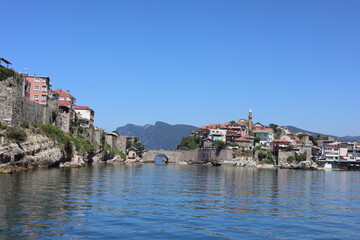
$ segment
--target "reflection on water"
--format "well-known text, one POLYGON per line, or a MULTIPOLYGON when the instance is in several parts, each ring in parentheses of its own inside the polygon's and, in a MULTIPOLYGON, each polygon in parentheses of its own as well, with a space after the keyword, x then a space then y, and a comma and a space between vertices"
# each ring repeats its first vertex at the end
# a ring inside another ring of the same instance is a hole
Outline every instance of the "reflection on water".
POLYGON ((215 167, 147 164, 143 165, 112 165, 108 164, 76 169, 44 169, 0 176, 0 239, 16 239, 20 238, 31 239, 47 238, 64 239, 88 238, 163 239, 179 238, 198 239, 217 239, 222 238, 231 239, 288 238, 293 239, 316 238, 358 238, 360 234, 360 172, 275 170, 271 169, 251 169, 224 167, 215 167))

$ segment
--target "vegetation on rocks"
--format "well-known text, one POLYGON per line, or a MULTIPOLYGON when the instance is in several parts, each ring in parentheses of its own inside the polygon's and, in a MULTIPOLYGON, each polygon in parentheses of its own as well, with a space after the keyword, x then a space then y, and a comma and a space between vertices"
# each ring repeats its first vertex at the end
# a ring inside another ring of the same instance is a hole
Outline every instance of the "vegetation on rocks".
POLYGON ((306 152, 305 152, 301 154, 299 154, 295 153, 295 157, 296 161, 300 161, 298 162, 302 161, 306 161, 306 152))
POLYGON ((268 153, 261 151, 260 151, 258 155, 258 158, 261 163, 266 164, 274 164, 274 157, 272 153, 270 152, 266 152, 268 153))
POLYGON ((126 142, 126 149, 133 147, 134 148, 138 149, 139 151, 143 151, 145 149, 144 145, 143 145, 138 137, 134 137, 136 138, 128 138, 126 142))
POLYGON ((7 129, 7 126, 2 124, 0 121, 0 129, 7 129))
POLYGON ((39 127, 46 136, 53 140, 57 141, 57 142, 63 149, 68 150, 72 149, 73 144, 74 145, 77 152, 78 151, 92 154, 95 152, 96 144, 92 143, 91 143, 83 137, 81 136, 74 137, 73 135, 69 134, 66 133, 56 127, 52 125, 40 125, 39 127))
POLYGON ((14 127, 8 127, 6 130, 6 135, 5 135, 8 139, 13 140, 16 142, 23 142, 27 139, 27 135, 25 131, 23 129, 14 127))
POLYGON ((53 140, 56 140, 60 145, 67 146, 71 145, 71 142, 73 139, 71 135, 67 134, 61 130, 54 126, 50 125, 40 125, 39 127, 46 136, 53 140))
POLYGON ((8 78, 14 76, 15 72, 14 70, 0 66, 0 81, 6 80, 8 78))
POLYGON ((200 148, 200 137, 191 136, 182 138, 180 143, 177 147, 176 149, 179 150, 191 150, 200 148))
POLYGON ((215 140, 212 145, 212 146, 217 148, 218 149, 225 149, 227 146, 228 145, 224 142, 220 140, 215 140))
POLYGON ((111 148, 108 144, 105 144, 101 152, 106 155, 110 156, 110 158, 114 157, 115 156, 119 156, 123 159, 126 159, 126 154, 122 152, 115 148, 111 148))

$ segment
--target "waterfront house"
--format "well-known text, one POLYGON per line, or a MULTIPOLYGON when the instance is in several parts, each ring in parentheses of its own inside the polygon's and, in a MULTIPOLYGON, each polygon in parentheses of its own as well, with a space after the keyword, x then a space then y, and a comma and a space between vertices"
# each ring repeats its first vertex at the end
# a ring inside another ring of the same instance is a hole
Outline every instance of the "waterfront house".
POLYGON ((260 139, 260 144, 264 144, 264 145, 268 146, 272 143, 274 139, 274 135, 273 130, 272 128, 260 127, 262 128, 257 128, 253 130, 254 135, 255 137, 259 137, 261 140, 260 139))
POLYGON ((323 155, 325 161, 339 161, 340 159, 340 157, 338 153, 334 153, 328 152, 329 153, 325 153, 324 156, 323 155))
POLYGON ((283 150, 288 148, 291 144, 291 141, 284 139, 280 139, 278 140, 274 140, 273 143, 273 150, 274 152, 283 151, 283 150))
POLYGON ((249 139, 241 137, 242 138, 238 138, 234 140, 234 143, 236 143, 241 146, 244 147, 245 150, 251 150, 253 147, 253 142, 249 139))
POLYGON ((138 148, 132 147, 131 147, 127 149, 127 157, 130 159, 134 159, 138 157, 139 156, 139 152, 140 152, 138 148))

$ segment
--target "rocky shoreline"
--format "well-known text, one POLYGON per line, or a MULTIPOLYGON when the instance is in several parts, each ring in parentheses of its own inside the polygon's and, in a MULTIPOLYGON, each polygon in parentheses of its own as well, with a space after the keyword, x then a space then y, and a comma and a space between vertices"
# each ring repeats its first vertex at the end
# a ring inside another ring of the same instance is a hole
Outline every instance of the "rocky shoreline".
MULTIPOLYGON (((32 134, 27 137, 26 141, 20 142, 8 142, 0 145, 0 173, 10 173, 37 168, 60 167, 70 167, 74 168, 83 167, 88 164, 117 163, 123 163, 127 164, 132 163, 138 164, 151 163, 155 163, 155 160, 145 160, 138 157, 134 159, 124 159, 117 155, 109 155, 105 154, 99 150, 95 153, 91 155, 90 154, 77 151, 73 148, 71 153, 68 152, 54 140, 40 134, 32 134)), ((187 161, 180 161, 175 164, 190 164, 213 166, 245 167, 258 168, 272 168, 295 169, 303 169, 314 170, 318 169, 316 164, 310 161, 294 162, 283 162, 278 166, 271 164, 266 164, 258 162, 251 157, 239 157, 229 160, 221 160, 203 163, 187 161)))

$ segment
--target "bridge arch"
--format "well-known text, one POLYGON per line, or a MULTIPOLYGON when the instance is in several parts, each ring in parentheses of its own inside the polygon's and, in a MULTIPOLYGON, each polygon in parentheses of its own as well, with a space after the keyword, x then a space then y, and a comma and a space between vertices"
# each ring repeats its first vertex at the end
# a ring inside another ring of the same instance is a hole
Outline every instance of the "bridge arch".
POLYGON ((181 152, 175 151, 156 150, 147 150, 143 155, 143 161, 146 162, 155 162, 154 158, 155 159, 158 156, 164 156, 166 159, 165 163, 174 163, 178 162, 180 158, 181 152))
POLYGON ((159 154, 154 157, 154 161, 158 164, 167 164, 169 160, 169 159, 166 155, 162 154, 159 154))

